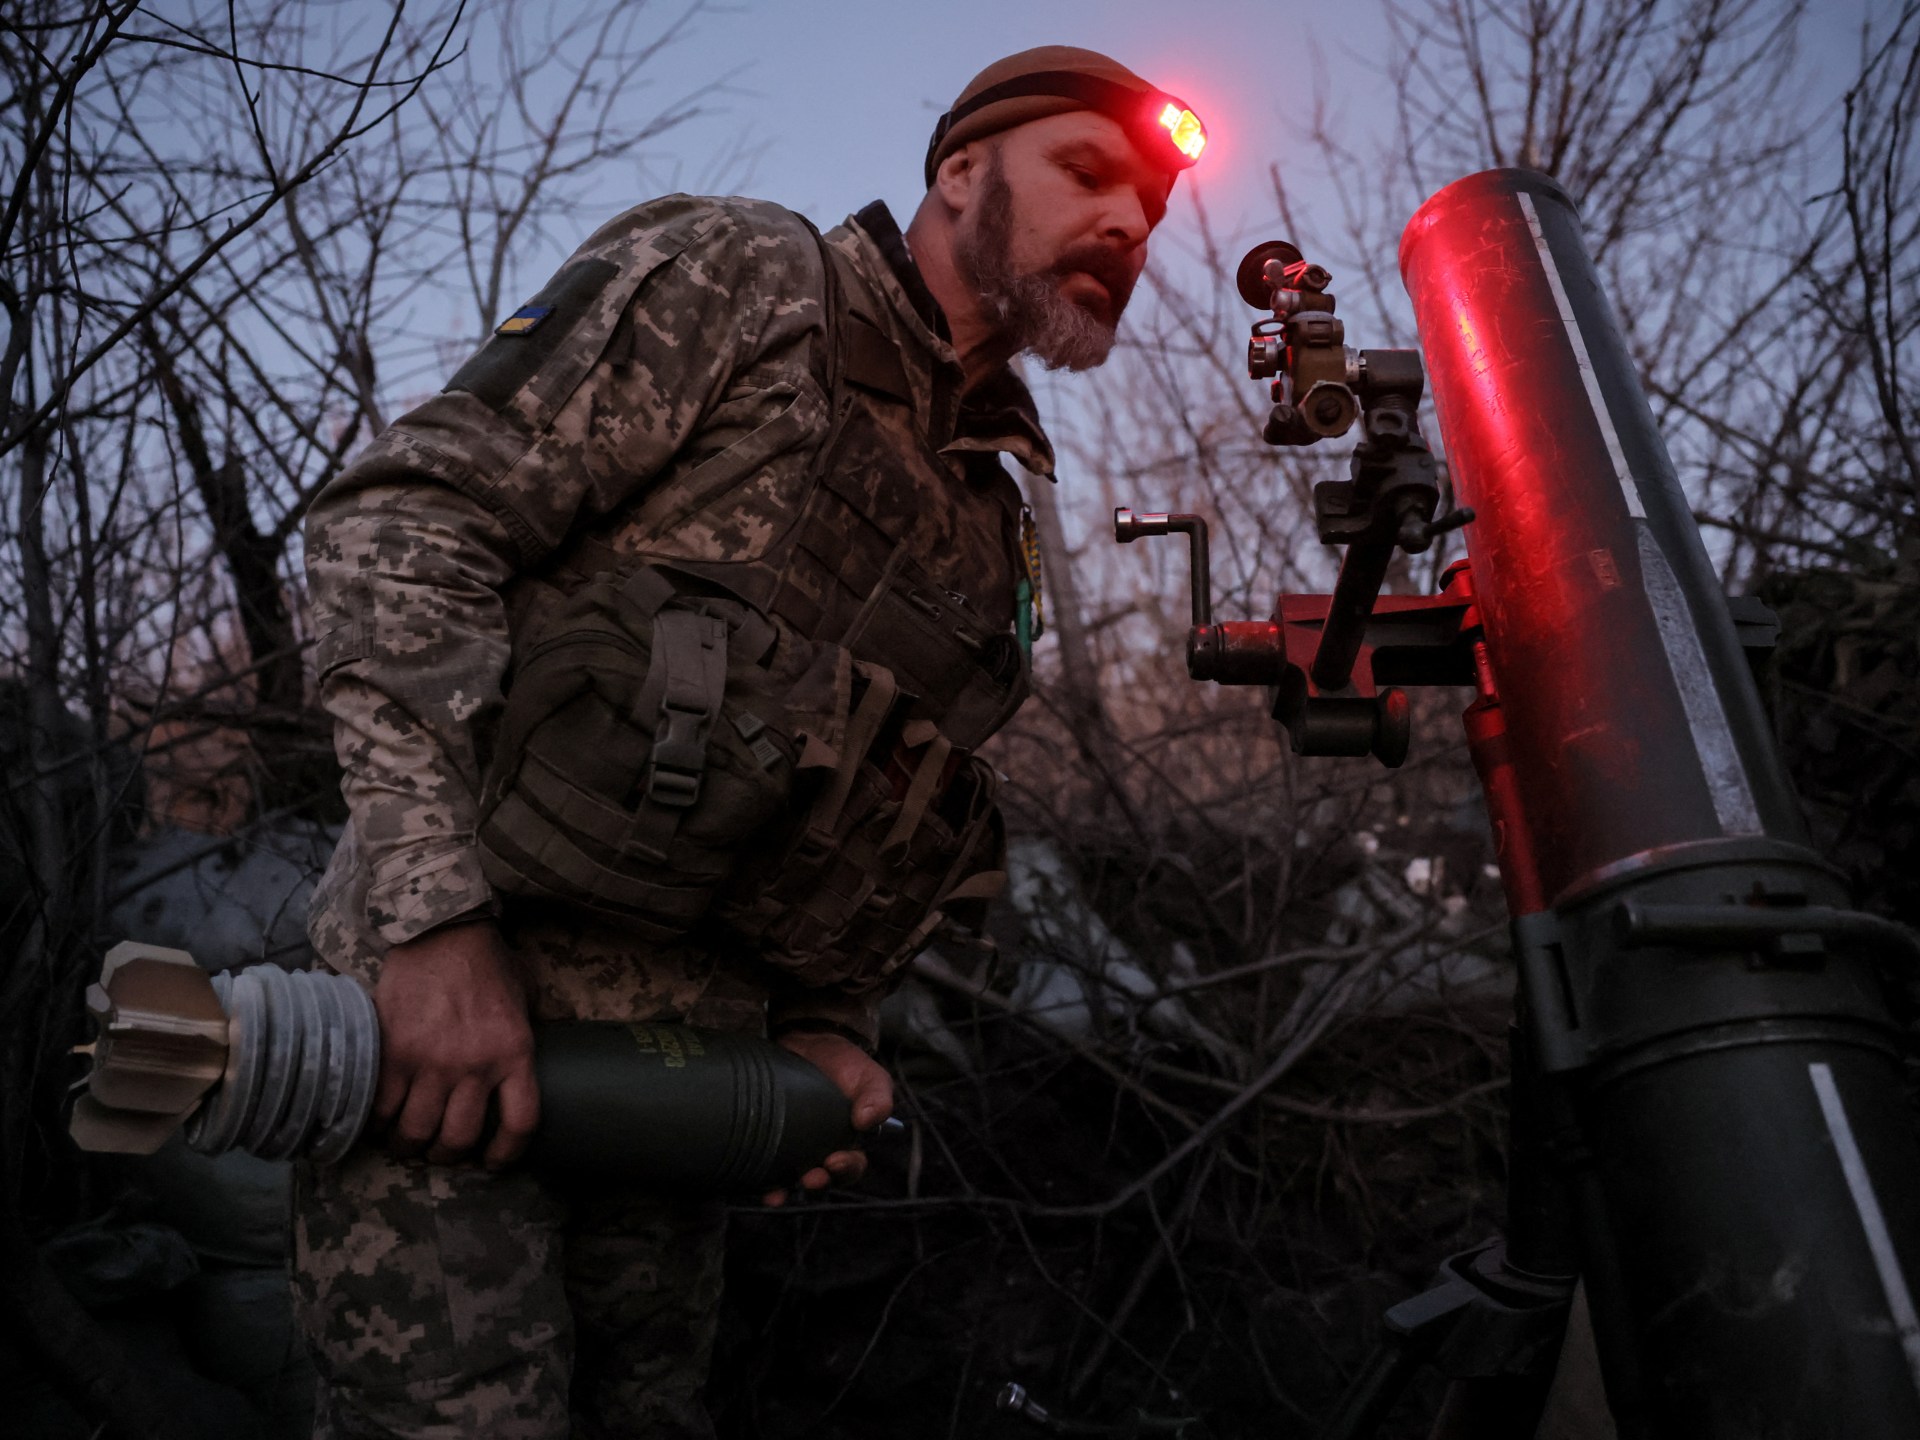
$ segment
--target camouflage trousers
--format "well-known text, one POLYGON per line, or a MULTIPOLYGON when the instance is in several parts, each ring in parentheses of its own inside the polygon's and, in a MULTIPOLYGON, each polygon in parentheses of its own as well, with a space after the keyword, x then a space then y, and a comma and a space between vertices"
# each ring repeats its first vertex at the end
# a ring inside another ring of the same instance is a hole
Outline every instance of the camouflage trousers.
POLYGON ((364 1148, 335 1168, 296 1167, 293 1231, 295 1309, 322 1378, 315 1435, 326 1440, 468 1440, 547 1440, 551 1437, 712 1437, 701 1398, 713 1346, 722 1276, 724 1212, 718 1202, 569 1191, 522 1170, 499 1172, 398 1161, 364 1148))

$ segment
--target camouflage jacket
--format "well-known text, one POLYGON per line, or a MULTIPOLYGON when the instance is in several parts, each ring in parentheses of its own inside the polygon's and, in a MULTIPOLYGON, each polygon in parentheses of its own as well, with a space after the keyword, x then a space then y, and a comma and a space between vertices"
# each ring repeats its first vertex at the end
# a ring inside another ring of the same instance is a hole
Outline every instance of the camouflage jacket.
MULTIPOLYGON (((697 481, 702 463, 742 446, 756 464, 733 523, 777 525, 831 420, 814 359, 824 333, 822 255, 800 217, 763 201, 672 196, 637 207, 600 228, 516 321, 525 333, 476 357, 449 388, 396 421, 320 494, 307 518, 307 559, 322 704, 333 716, 351 821, 314 900, 311 935, 325 963, 371 981, 384 950, 463 916, 496 913, 536 978, 536 1010, 546 1018, 637 1019, 676 1014, 730 1027, 752 1025, 769 1002, 775 1023, 814 1015, 873 1033, 872 998, 804 991, 733 969, 694 943, 639 952, 620 932, 500 907, 483 876, 474 836, 481 771, 515 636, 540 612, 548 577, 582 549, 630 551, 697 481)), ((964 377, 938 310, 885 207, 875 203, 826 236, 885 305, 881 321, 905 363, 915 423, 960 479, 970 455, 1000 451, 1049 476, 1053 457, 1024 386, 1008 371, 962 395, 964 377)), ((725 559, 752 536, 698 530, 697 516, 673 534, 683 553, 725 559)))

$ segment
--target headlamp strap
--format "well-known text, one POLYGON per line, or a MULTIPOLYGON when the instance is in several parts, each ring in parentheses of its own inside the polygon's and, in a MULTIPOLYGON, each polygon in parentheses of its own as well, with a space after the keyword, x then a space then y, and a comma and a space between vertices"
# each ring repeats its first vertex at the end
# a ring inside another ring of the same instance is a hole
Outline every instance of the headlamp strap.
MULTIPOLYGON (((934 158, 944 138, 960 121, 986 107, 1006 100, 1039 96, 1076 100, 1084 107, 1110 116, 1134 134, 1143 131, 1142 116, 1149 101, 1173 102, 1185 108, 1184 103, 1150 90, 1140 90, 1106 78, 1073 71, 1039 71, 993 84, 941 116, 936 125, 926 154, 925 179, 931 189, 935 171, 934 158)), ((1182 169, 1194 162, 1183 154, 1174 164, 1182 169)))

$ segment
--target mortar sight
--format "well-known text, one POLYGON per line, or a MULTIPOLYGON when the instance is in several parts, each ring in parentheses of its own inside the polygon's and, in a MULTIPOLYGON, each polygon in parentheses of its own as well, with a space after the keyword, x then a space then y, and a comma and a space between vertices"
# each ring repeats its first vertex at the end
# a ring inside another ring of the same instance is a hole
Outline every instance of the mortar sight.
POLYGON ((1307 259, 1289 242, 1274 239, 1251 248, 1236 269, 1236 288, 1246 303, 1271 315, 1253 326, 1248 348, 1248 372, 1253 379, 1271 379, 1273 407, 1262 435, 1276 445, 1307 445, 1348 433, 1364 410, 1403 411, 1409 420, 1421 397, 1424 377, 1416 350, 1353 350, 1346 345, 1344 323, 1336 317, 1331 272, 1307 259))
POLYGON ((1270 687, 1274 717, 1286 728, 1296 754, 1372 755, 1392 767, 1408 754, 1410 709, 1400 683, 1471 683, 1470 595, 1464 578, 1444 597, 1379 600, 1395 552, 1422 553, 1440 536, 1473 520, 1468 509, 1435 517, 1441 494, 1437 468, 1416 421, 1425 378, 1418 351, 1399 349, 1351 350, 1331 292, 1332 274, 1285 240, 1271 240, 1251 248, 1236 268, 1235 283, 1242 298, 1268 315, 1253 325, 1248 347, 1249 374, 1271 382, 1272 407, 1262 433, 1274 445, 1307 446, 1361 428, 1346 481, 1324 480, 1313 486, 1313 516, 1320 541, 1347 548, 1333 596, 1283 598, 1268 621, 1212 621, 1204 517, 1116 514, 1116 540, 1185 531, 1192 547, 1193 624, 1187 646, 1188 671, 1195 679, 1270 687))

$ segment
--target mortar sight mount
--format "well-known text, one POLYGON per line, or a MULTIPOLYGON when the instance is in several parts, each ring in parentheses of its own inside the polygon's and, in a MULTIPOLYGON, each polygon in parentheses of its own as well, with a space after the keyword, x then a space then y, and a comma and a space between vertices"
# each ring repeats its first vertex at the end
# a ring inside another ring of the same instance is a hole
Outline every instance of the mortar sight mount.
POLYGON ((1116 541, 1180 533, 1189 537, 1192 613, 1186 660, 1193 679, 1271 688, 1273 716, 1287 729, 1293 751, 1303 755, 1373 755, 1390 767, 1405 761, 1410 741, 1410 706, 1403 685, 1475 684, 1484 652, 1465 563, 1451 569, 1438 596, 1379 596, 1395 552, 1424 553, 1438 536, 1472 521, 1471 509, 1434 516, 1441 497, 1435 462, 1416 421, 1425 375, 1417 350, 1348 348, 1326 268, 1309 262, 1293 244, 1275 239, 1252 248, 1237 267, 1236 288, 1249 304, 1271 314, 1253 325, 1248 347, 1249 375, 1271 381, 1272 408, 1262 433, 1268 444, 1303 447, 1362 428, 1347 480, 1315 483, 1312 510, 1319 539, 1347 548, 1332 595, 1283 595, 1268 621, 1215 621, 1212 614, 1208 526, 1201 515, 1115 512, 1116 541))

